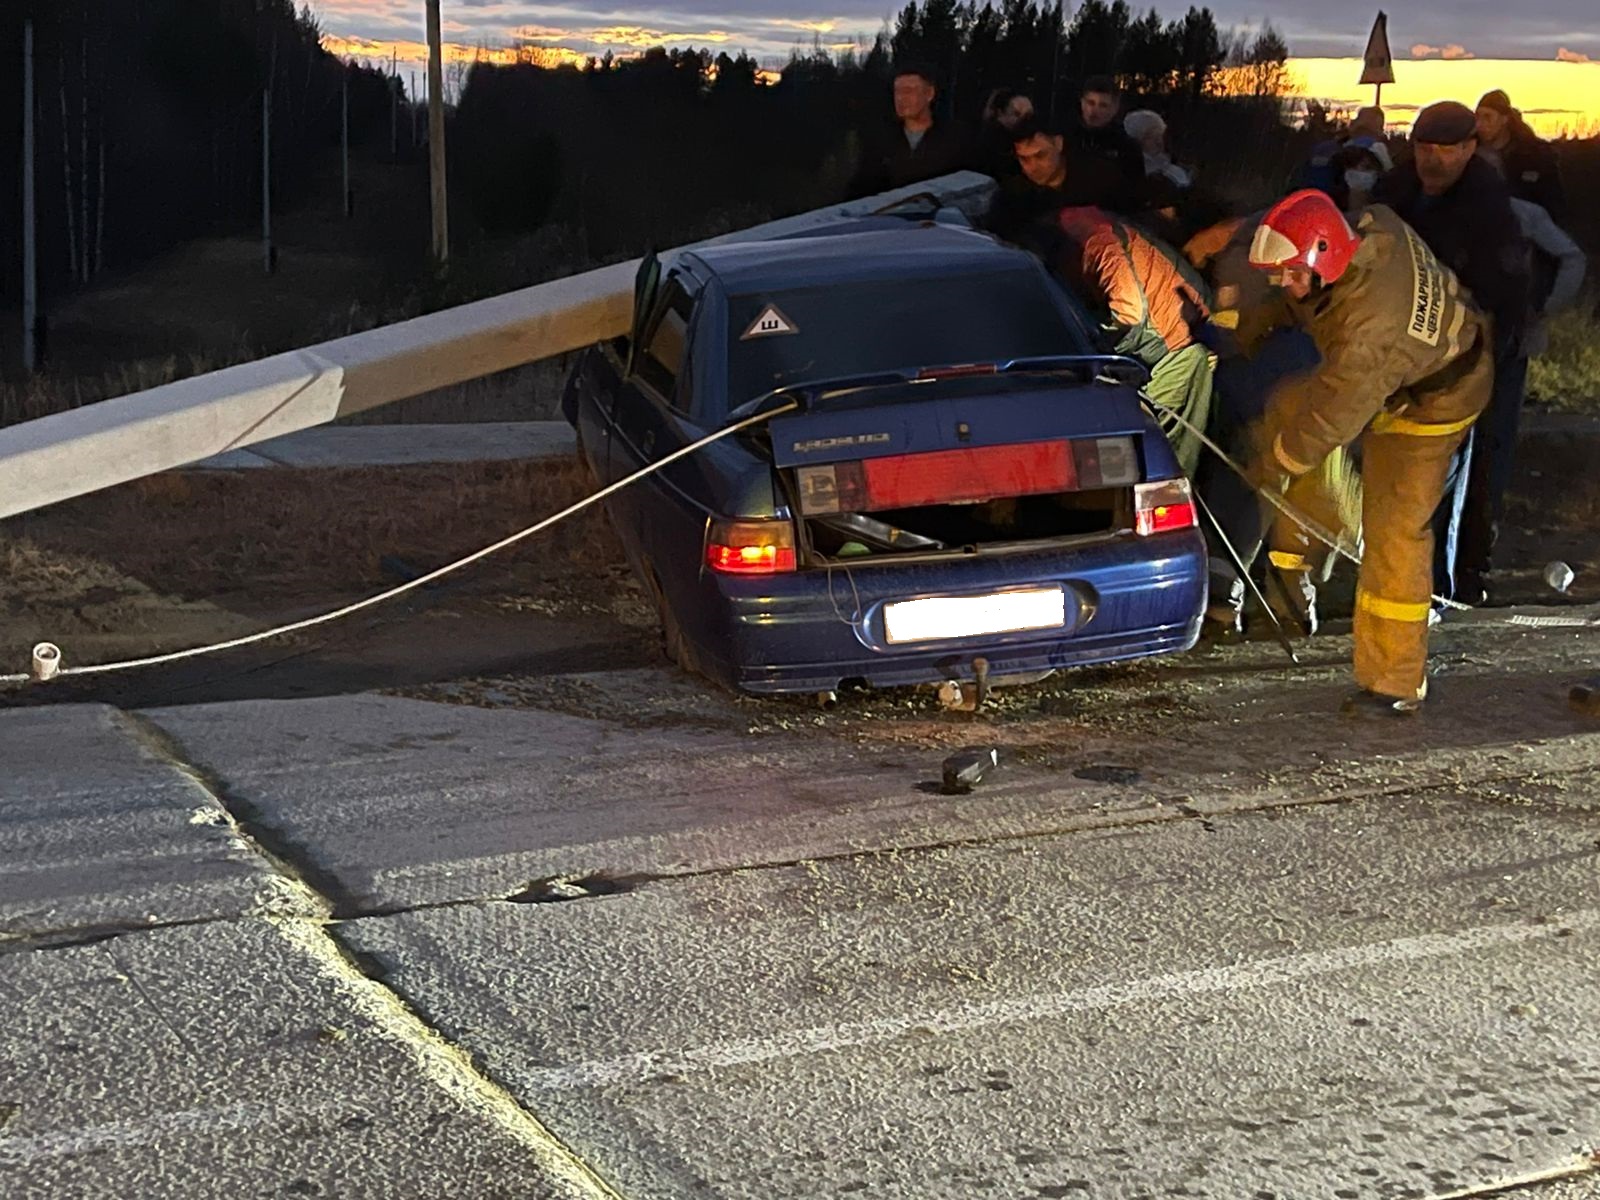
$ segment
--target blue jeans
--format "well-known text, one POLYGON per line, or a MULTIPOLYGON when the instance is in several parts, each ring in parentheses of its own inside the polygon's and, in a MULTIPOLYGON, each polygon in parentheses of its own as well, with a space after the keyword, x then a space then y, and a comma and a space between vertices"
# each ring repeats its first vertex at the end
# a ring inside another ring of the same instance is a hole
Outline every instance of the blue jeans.
POLYGON ((1476 604, 1489 567, 1512 471, 1526 383, 1527 358, 1504 352, 1497 345, 1493 397, 1457 455, 1436 520, 1435 588, 1438 594, 1476 604))

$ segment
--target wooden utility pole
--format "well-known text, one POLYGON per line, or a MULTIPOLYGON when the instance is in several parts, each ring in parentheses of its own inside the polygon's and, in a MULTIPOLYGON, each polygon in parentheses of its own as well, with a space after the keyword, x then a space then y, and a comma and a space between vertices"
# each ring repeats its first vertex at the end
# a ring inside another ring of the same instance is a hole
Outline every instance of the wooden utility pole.
POLYGON ((262 228, 264 267, 266 273, 271 274, 274 269, 274 256, 271 225, 271 86, 263 87, 262 101, 262 228))
POLYGON ((429 103, 428 122, 432 219, 432 248, 435 261, 441 267, 448 261, 448 236, 446 167, 440 0, 427 0, 427 34, 429 49, 428 80, 429 103))
POLYGON ((76 280, 78 273, 77 241, 75 231, 75 203, 72 184, 72 163, 70 139, 70 124, 67 91, 67 71, 64 54, 59 57, 59 91, 61 122, 64 201, 70 277, 76 280))
POLYGON ((23 25, 23 137, 22 155, 23 323, 22 361, 25 370, 31 372, 37 369, 37 334, 38 330, 35 183, 35 117, 33 31, 32 21, 28 18, 23 25))
POLYGON ((352 215, 349 146, 349 100, 348 96, 349 64, 345 62, 342 66, 341 85, 341 142, 342 164, 342 191, 341 206, 344 217, 348 218, 352 215))
POLYGON ((389 78, 389 89, 391 101, 391 160, 396 160, 398 156, 398 90, 397 49, 392 51, 391 74, 389 78))
POLYGON ((89 282, 91 274, 91 251, 89 205, 89 136, 88 127, 89 93, 87 41, 86 35, 81 42, 81 64, 80 77, 82 85, 80 100, 80 138, 81 142, 80 173, 80 186, 82 249, 80 278, 85 283, 89 282))

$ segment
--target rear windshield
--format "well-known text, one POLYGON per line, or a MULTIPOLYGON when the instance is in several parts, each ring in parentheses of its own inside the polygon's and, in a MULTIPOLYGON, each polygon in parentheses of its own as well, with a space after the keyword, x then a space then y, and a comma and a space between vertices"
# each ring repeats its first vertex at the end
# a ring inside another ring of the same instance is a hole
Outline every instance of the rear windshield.
POLYGON ((936 279, 848 283, 730 297, 729 408, 776 388, 796 383, 889 370, 1088 352, 1079 333, 1063 318, 1060 300, 1040 276, 1022 270, 936 279))

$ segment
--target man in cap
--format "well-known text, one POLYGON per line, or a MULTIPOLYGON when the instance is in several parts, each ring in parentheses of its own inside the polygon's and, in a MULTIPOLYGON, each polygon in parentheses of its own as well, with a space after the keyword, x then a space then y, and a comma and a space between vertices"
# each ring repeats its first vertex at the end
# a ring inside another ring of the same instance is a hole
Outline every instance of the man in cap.
POLYGON ((1377 205, 1367 208, 1354 231, 1328 195, 1307 189, 1278 202, 1262 219, 1251 243, 1250 263, 1279 287, 1285 314, 1315 340, 1322 361, 1311 373, 1286 380, 1271 397, 1255 440, 1251 477, 1263 490, 1282 496, 1292 481, 1315 472, 1331 450, 1359 441, 1364 464, 1363 523, 1365 542, 1356 599, 1354 670, 1359 689, 1343 706, 1348 714, 1408 715, 1417 711, 1427 693, 1426 662, 1431 585, 1432 516, 1442 496, 1451 457, 1489 398, 1494 370, 1486 323, 1453 274, 1391 210, 1377 205))
POLYGON ((1528 127, 1519 111, 1513 108, 1506 91, 1496 89, 1487 93, 1479 100, 1475 115, 1479 154, 1500 172, 1515 197, 1542 206, 1558 225, 1566 219, 1566 201, 1555 150, 1528 127))
POLYGON ((1471 292, 1476 305, 1492 318, 1496 373, 1493 401, 1473 434, 1464 474, 1449 507, 1441 511, 1439 556, 1434 584, 1444 595, 1474 604, 1483 602, 1501 499, 1508 483, 1523 397, 1527 363, 1524 341, 1530 306, 1530 263, 1527 245, 1511 206, 1511 196, 1503 178, 1477 154, 1477 122, 1473 112, 1457 102, 1440 102, 1422 109, 1413 128, 1414 158, 1379 181, 1374 200, 1395 210, 1471 292))
POLYGON ((848 188, 851 198, 871 195, 954 172, 967 166, 970 154, 964 139, 953 125, 938 120, 933 110, 937 92, 933 70, 921 64, 908 63, 897 66, 893 80, 894 123, 864 142, 857 171, 848 188))

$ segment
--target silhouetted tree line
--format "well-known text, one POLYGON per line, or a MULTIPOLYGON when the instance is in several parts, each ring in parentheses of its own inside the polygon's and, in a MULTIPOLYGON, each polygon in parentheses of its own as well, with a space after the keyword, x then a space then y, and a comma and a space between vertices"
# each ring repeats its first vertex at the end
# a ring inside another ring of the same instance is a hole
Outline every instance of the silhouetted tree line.
MULTIPOLYGON (((474 65, 462 85, 448 135, 459 236, 517 234, 555 220, 579 232, 585 257, 601 257, 717 224, 800 210, 835 198, 851 170, 859 130, 888 118, 891 65, 900 58, 927 61, 945 74, 941 102, 948 117, 973 124, 991 88, 1018 87, 1066 119, 1083 78, 1110 70, 1141 96, 1154 97, 1181 131, 1184 110, 1210 103, 1240 66, 1253 64, 1268 94, 1287 48, 1265 35, 1247 43, 1226 37, 1205 7, 1165 22, 1153 11, 1137 16, 1123 0, 1088 0, 1074 10, 1033 0, 912 0, 871 44, 846 53, 796 52, 771 87, 751 57, 691 49, 593 60, 586 70, 540 67, 533 49, 519 65, 474 65)), ((381 70, 347 67, 320 48, 316 19, 285 0, 25 0, 0 20, 0 136, 0 204, 8 215, 20 212, 22 17, 33 17, 40 270, 46 300, 108 268, 124 268, 199 234, 255 230, 260 220, 262 92, 271 86, 273 206, 281 212, 337 171, 341 73, 349 71, 352 143, 386 155, 398 85, 381 70)), ((21 260, 20 222, 0 219, 0 263, 21 260)), ((20 289, 17 270, 0 271, 0 304, 15 305, 20 289)), ((1276 106, 1262 119, 1276 128, 1276 106)))
MULTIPOLYGON (((176 243, 207 232, 246 230, 260 221, 262 89, 271 86, 273 192, 279 206, 294 203, 340 143, 341 62, 321 49, 317 24, 308 9, 297 13, 292 0, 26 0, 6 5, 0 26, 0 164, 0 263, 20 262, 23 17, 34 20, 36 179, 41 287, 54 295, 108 268, 124 268, 176 243)), ((382 72, 349 67, 352 140, 388 142, 391 84, 382 72)), ((15 302, 21 292, 18 270, 0 272, 0 302, 15 302)))
POLYGON ((1269 26, 1251 39, 1224 34, 1208 8, 1190 7, 1181 18, 1165 21, 1153 10, 1137 16, 1124 0, 1087 0, 1075 9, 1029 0, 911 0, 871 45, 835 55, 820 48, 793 55, 772 87, 759 82, 755 60, 698 50, 652 50, 637 59, 592 59, 586 67, 542 68, 535 48, 518 65, 475 64, 466 79, 450 132, 451 166, 473 226, 491 235, 513 234, 553 220, 578 230, 588 254, 601 257, 704 228, 710 216, 731 210, 762 214, 795 211, 834 199, 850 169, 859 131, 889 117, 889 86, 894 63, 911 59, 934 67, 942 76, 939 103, 943 116, 974 127, 991 89, 1008 86, 1029 93, 1041 113, 1072 117, 1081 83, 1091 75, 1113 73, 1143 102, 1155 102, 1178 128, 1224 106, 1232 115, 1227 154, 1277 128, 1287 46, 1269 26))

